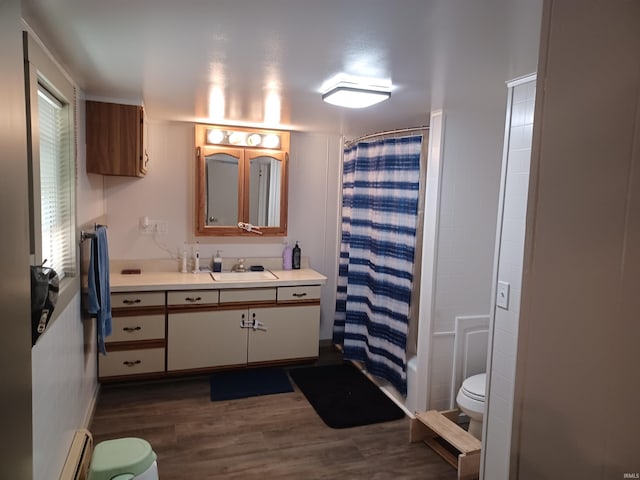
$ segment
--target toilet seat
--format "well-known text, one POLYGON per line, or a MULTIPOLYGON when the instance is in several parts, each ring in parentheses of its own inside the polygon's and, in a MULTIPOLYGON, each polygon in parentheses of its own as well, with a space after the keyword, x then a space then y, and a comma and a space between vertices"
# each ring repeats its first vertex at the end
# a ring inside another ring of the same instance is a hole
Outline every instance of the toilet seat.
POLYGON ((486 373, 481 373, 470 377, 464 380, 462 385, 457 394, 456 401, 461 411, 469 417, 469 427, 468 431, 476 438, 482 440, 482 425, 485 409, 486 373))
POLYGON ((485 402, 486 384, 486 373, 482 373, 470 377, 464 380, 462 386, 461 390, 464 395, 474 400, 481 402, 485 402))

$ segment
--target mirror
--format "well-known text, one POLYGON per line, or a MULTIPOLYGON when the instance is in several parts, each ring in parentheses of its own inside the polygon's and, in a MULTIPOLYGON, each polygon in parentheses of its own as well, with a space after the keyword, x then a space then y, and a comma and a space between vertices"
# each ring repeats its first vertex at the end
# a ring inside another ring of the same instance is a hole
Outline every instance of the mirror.
POLYGON ((288 132, 281 132, 206 125, 196 125, 197 176, 196 201, 197 235, 253 236, 260 235, 287 235, 287 168, 289 137, 288 132), (262 146, 269 144, 280 148, 256 148, 252 145, 260 145, 260 139, 266 139, 262 146), (251 224, 252 232, 238 227, 238 223, 251 224))
POLYGON ((239 157, 225 152, 220 152, 205 156, 206 194, 206 209, 205 220, 207 226, 230 226, 237 223, 238 213, 238 203, 234 201, 227 201, 227 199, 238 199, 239 157))
POLYGON ((260 155, 250 159, 249 194, 249 224, 261 226, 278 227, 280 222, 281 171, 282 162, 273 156, 269 155, 260 155))

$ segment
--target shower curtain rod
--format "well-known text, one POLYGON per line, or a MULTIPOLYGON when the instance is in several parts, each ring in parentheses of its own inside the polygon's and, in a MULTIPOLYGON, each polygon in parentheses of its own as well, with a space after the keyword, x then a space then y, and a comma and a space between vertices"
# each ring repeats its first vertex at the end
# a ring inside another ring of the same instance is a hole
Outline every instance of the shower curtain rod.
POLYGON ((397 129, 393 130, 379 132, 371 134, 364 135, 353 140, 345 141, 344 146, 348 147, 355 143, 368 139, 380 136, 401 133, 405 133, 422 130, 429 130, 429 126, 420 126, 418 127, 414 127, 397 129))

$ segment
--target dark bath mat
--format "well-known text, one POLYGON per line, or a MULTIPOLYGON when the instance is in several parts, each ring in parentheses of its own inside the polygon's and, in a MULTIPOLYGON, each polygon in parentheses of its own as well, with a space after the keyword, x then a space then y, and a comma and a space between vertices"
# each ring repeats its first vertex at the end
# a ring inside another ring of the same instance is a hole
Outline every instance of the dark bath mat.
POLYGON ((289 374, 318 414, 329 427, 339 429, 396 420, 404 417, 404 412, 390 399, 370 380, 354 366, 348 362, 338 365, 332 365, 290 369, 289 374))
POLYGON ((294 391, 289 379, 285 370, 281 368, 254 368, 252 369, 246 369, 225 371, 213 373, 210 378, 210 396, 212 401, 216 401, 236 399, 256 396, 290 392, 294 391))

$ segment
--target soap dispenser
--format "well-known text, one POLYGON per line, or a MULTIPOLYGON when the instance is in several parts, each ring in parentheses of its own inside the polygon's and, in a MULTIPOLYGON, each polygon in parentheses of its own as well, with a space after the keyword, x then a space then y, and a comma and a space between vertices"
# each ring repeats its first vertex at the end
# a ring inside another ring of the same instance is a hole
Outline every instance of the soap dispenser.
POLYGON ((217 250, 216 254, 213 260, 213 272, 221 272, 222 270, 222 259, 220 254, 220 250, 217 250))
POLYGON ((285 239, 284 243, 283 254, 283 270, 291 270, 292 268, 293 257, 292 248, 289 244, 285 239))
POLYGON ((298 244, 300 242, 296 241, 296 243, 292 251, 292 268, 295 269, 300 269, 301 267, 301 250, 298 244))

